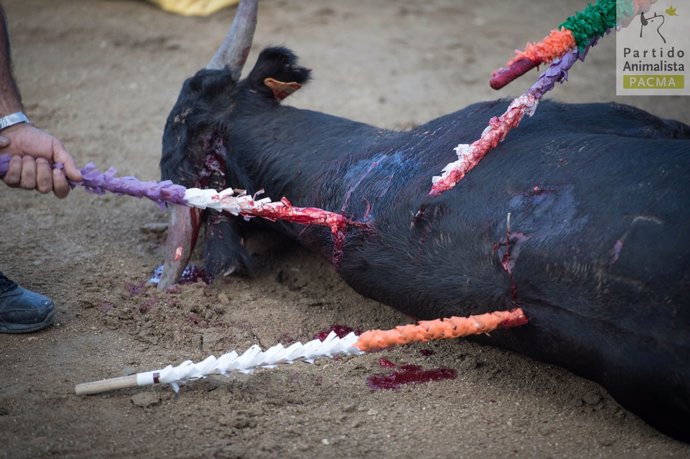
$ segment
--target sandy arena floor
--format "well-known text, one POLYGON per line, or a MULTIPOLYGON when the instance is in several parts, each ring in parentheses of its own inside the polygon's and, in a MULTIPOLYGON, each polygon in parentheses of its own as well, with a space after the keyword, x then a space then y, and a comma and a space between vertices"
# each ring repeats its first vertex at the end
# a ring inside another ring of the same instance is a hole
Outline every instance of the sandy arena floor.
MULTIPOLYGON (((262 267, 253 279, 229 277, 210 286, 187 284, 176 293, 161 294, 143 284, 162 260, 160 224, 168 220, 152 203, 113 195, 98 197, 77 189, 64 201, 0 186, 0 270, 25 286, 52 296, 58 305, 57 325, 39 334, 0 337, 0 457, 263 457, 298 458, 391 457, 690 457, 690 446, 665 437, 616 404, 601 387, 562 370, 499 350, 457 340, 410 346, 376 354, 194 382, 176 395, 167 387, 127 390, 83 398, 72 393, 76 383, 148 370, 258 344, 264 346, 307 339, 337 323, 363 330, 409 323, 409 318, 358 295, 341 282, 327 262, 271 234, 258 234, 250 242, 262 267), (403 387, 395 391, 369 389, 366 378, 391 371, 378 363, 382 356, 394 363, 456 369, 457 379, 403 387)), ((585 5, 585 1, 553 1, 363 0, 332 1, 262 0, 251 66, 259 49, 275 43, 291 47, 314 72, 314 81, 288 100, 292 105, 320 110, 389 128, 408 128, 477 101, 518 95, 535 79, 535 72, 497 94, 488 87, 487 76, 528 40, 538 40, 563 19, 585 5)), ((141 1, 6 0, 17 76, 28 113, 34 123, 58 135, 82 165, 88 161, 148 180, 157 179, 163 124, 184 79, 206 64, 231 21, 233 8, 209 18, 185 18, 166 14, 141 1)), ((663 116, 690 122, 688 98, 615 98, 614 38, 607 38, 572 70, 570 81, 550 94, 553 98, 574 102, 614 100, 634 104, 663 116)))

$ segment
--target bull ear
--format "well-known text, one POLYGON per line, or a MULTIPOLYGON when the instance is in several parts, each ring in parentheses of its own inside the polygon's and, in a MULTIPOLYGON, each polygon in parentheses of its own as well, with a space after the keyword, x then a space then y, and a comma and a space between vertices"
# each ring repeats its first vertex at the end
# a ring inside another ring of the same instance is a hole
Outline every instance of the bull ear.
POLYGON ((275 98, 280 101, 284 99, 302 87, 301 83, 293 82, 285 82, 279 81, 269 77, 269 78, 264 79, 264 84, 272 91, 275 98))
POLYGON ((279 47, 277 48, 268 48, 261 52, 255 66, 247 78, 252 89, 279 100, 283 99, 297 90, 309 80, 311 71, 308 69, 297 65, 297 56, 288 49, 279 47))

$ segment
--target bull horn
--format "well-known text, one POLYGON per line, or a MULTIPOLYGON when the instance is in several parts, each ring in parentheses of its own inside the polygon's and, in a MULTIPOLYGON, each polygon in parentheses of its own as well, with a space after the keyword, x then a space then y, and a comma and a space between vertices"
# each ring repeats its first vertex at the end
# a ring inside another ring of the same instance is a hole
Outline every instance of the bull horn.
POLYGON ((234 79, 239 80, 242 69, 250 50, 257 20, 257 10, 258 0, 241 0, 231 26, 224 40, 207 66, 206 69, 221 69, 228 65, 234 79))

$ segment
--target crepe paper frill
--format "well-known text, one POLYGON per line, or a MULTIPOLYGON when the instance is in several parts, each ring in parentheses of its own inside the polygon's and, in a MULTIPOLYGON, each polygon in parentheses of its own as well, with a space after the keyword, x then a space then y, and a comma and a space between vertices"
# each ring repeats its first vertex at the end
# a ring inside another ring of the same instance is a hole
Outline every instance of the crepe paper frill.
POLYGON ((430 195, 437 196, 454 187, 492 149, 504 140, 510 130, 518 126, 525 114, 532 115, 536 109, 539 99, 557 83, 567 81, 567 72, 578 59, 583 60, 589 48, 595 44, 601 37, 617 25, 617 20, 621 18, 621 25, 628 25, 629 19, 642 12, 647 11, 655 0, 600 0, 596 3, 588 5, 584 10, 570 17, 540 43, 528 46, 525 52, 521 52, 503 68, 492 74, 491 87, 498 89, 532 68, 544 62, 551 62, 550 67, 525 94, 513 100, 503 115, 492 118, 480 138, 472 144, 460 144, 455 149, 459 159, 443 167, 442 175, 433 177, 430 195))
POLYGON ((620 25, 624 26, 629 23, 629 19, 642 12, 646 12, 656 0, 601 0, 589 5, 583 10, 568 18, 542 40, 536 43, 528 43, 523 51, 517 51, 514 57, 503 67, 493 72, 490 81, 490 86, 497 90, 505 86, 515 79, 532 69, 544 63, 548 63, 562 56, 570 50, 576 47, 583 51, 591 41, 601 37, 609 30, 620 25))
POLYGON ((583 60, 588 48, 581 52, 577 49, 568 52, 560 59, 555 60, 530 88, 527 92, 511 102, 507 109, 501 116, 492 118, 478 140, 471 144, 459 144, 455 149, 459 159, 450 163, 443 168, 442 175, 433 177, 430 195, 437 196, 448 190, 452 189, 474 167, 484 158, 487 153, 505 139, 510 130, 519 125, 525 114, 531 116, 536 109, 540 98, 555 86, 557 82, 563 83, 567 81, 568 71, 578 59, 583 60))
POLYGON ((89 192, 101 195, 107 192, 117 194, 149 199, 159 204, 162 208, 166 203, 182 205, 188 205, 185 198, 186 188, 175 184, 168 180, 160 182, 142 181, 133 176, 117 177, 115 168, 111 168, 102 173, 93 163, 89 163, 80 170, 83 178, 81 182, 74 182, 70 184, 83 186, 89 192))
MULTIPOLYGON (((188 205, 185 200, 186 187, 174 184, 170 181, 154 182, 141 181, 134 177, 129 176, 121 177, 116 177, 116 170, 112 168, 105 172, 101 172, 93 163, 88 163, 81 171, 83 179, 79 182, 70 182, 71 187, 82 186, 89 192, 101 195, 109 192, 117 194, 149 199, 162 206, 166 203, 184 205, 188 205)), ((11 154, 1 154, 0 159, 0 177, 4 177, 8 171, 11 154)), ((62 164, 58 163, 52 167, 62 169, 62 164)))
POLYGON ((75 392, 79 395, 89 395, 123 388, 159 384, 169 384, 177 393, 180 384, 212 375, 228 375, 232 373, 249 373, 260 368, 273 368, 281 364, 291 364, 298 361, 312 363, 318 358, 331 358, 337 356, 355 356, 371 351, 414 342, 424 342, 436 339, 449 339, 487 333, 497 329, 521 326, 527 323, 527 319, 520 308, 509 311, 501 311, 466 317, 454 317, 420 322, 416 325, 399 326, 391 330, 370 330, 358 336, 352 332, 340 338, 332 330, 324 340, 315 339, 304 344, 297 342, 288 347, 278 344, 263 351, 256 344, 239 355, 235 350, 219 357, 211 356, 197 363, 188 360, 176 366, 170 365, 162 369, 144 372, 133 375, 80 384, 75 387, 75 392))
POLYGON ((425 342, 438 339, 451 339, 488 333, 497 329, 516 327, 527 324, 528 320, 522 309, 517 308, 509 311, 498 311, 466 317, 454 317, 424 321, 418 323, 396 327, 390 330, 371 330, 361 334, 355 345, 362 351, 372 351, 415 342, 425 342))
MULTIPOLYGON (((211 189, 186 188, 175 184, 168 180, 159 182, 143 181, 131 176, 117 177, 115 168, 102 172, 92 163, 88 163, 81 171, 83 179, 79 182, 70 182, 71 187, 82 186, 88 191, 99 195, 109 192, 117 194, 149 199, 163 206, 167 203, 203 209, 208 208, 228 212, 236 216, 240 215, 246 218, 261 217, 272 221, 282 220, 305 225, 326 226, 339 239, 344 238, 344 230, 349 226, 365 227, 365 224, 349 220, 343 215, 312 207, 295 207, 285 198, 273 203, 269 197, 256 199, 242 191, 230 189, 219 191, 211 189)), ((3 153, 0 157, 0 178, 7 173, 11 156, 3 153)), ((62 168, 62 164, 56 164, 52 167, 62 168)))
POLYGON ((211 356, 200 362, 196 363, 188 360, 177 366, 170 365, 160 370, 151 371, 137 374, 136 377, 138 386, 155 384, 159 383, 170 384, 175 392, 179 392, 179 383, 206 377, 213 374, 224 375, 235 372, 250 373, 259 368, 272 368, 280 364, 293 363, 299 361, 313 363, 315 359, 325 357, 329 358, 339 355, 358 355, 364 353, 355 344, 358 336, 351 332, 343 338, 338 337, 335 332, 331 332, 324 340, 315 339, 304 344, 297 342, 286 348, 282 344, 278 344, 264 351, 257 345, 252 346, 240 355, 235 351, 224 354, 218 358, 211 356))

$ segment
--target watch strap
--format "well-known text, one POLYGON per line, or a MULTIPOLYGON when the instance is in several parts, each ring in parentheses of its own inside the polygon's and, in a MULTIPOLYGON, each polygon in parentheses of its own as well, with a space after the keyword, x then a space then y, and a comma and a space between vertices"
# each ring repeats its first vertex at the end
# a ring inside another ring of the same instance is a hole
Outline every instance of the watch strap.
POLYGON ((15 112, 0 118, 0 131, 5 129, 16 124, 23 123, 30 124, 30 121, 26 115, 22 112, 15 112))

